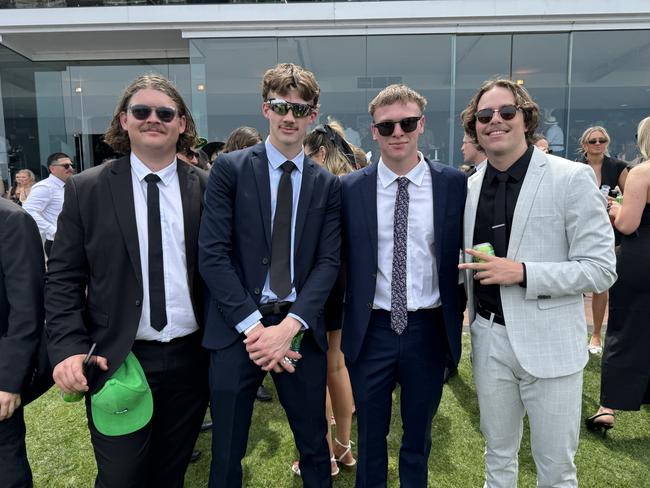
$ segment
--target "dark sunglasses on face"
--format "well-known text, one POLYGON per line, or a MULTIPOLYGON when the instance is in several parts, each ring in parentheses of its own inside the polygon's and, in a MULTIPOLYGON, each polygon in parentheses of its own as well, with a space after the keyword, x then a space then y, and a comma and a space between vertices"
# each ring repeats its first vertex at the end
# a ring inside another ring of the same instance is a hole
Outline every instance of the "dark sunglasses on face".
POLYGON ((593 145, 597 143, 604 144, 608 143, 608 140, 604 138, 596 138, 592 139, 589 139, 587 142, 592 145, 593 145))
POLYGON ((171 122, 175 117, 177 113, 176 109, 169 107, 156 107, 138 104, 139 105, 130 105, 128 109, 136 119, 142 121, 147 119, 151 114, 154 109, 159 120, 166 123, 171 122))
POLYGON ((485 124, 489 123, 493 119, 494 113, 498 112, 502 120, 507 121, 511 120, 515 117, 517 112, 521 107, 514 105, 504 105, 497 109, 487 108, 480 110, 476 112, 476 118, 480 123, 485 124))
POLYGON ((375 123, 373 124, 376 129, 381 136, 386 137, 391 136, 394 131, 395 125, 399 123, 400 127, 403 132, 408 133, 413 132, 417 127, 422 115, 419 116, 409 117, 402 119, 399 121, 386 121, 375 123))
POLYGON ((66 170, 68 170, 75 167, 71 164, 69 163, 64 163, 62 164, 53 164, 50 166, 56 166, 64 168, 66 170))
POLYGON ((273 112, 284 117, 291 110, 295 118, 303 118, 309 115, 315 107, 308 104, 288 102, 282 99, 270 98, 265 102, 273 112))

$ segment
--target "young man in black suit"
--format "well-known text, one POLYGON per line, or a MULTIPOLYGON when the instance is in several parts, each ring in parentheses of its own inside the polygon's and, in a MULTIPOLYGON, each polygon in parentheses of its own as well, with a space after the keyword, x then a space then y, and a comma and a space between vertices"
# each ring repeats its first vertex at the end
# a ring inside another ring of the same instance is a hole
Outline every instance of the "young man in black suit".
POLYGON ((303 481, 306 487, 331 487, 329 451, 326 441, 325 400, 327 339, 322 314, 323 307, 338 274, 340 239, 340 181, 305 155, 302 144, 308 128, 315 120, 318 108, 319 87, 312 73, 292 64, 281 64, 264 73, 262 113, 269 122, 270 135, 265 142, 249 148, 219 156, 210 176, 199 238, 199 266, 210 292, 204 344, 210 351, 210 399, 214 426, 210 487, 240 487, 242 482, 241 460, 245 454, 256 390, 270 370, 282 405, 285 410, 298 447, 303 481), (299 354, 290 350, 290 342, 302 330, 304 334, 299 354), (299 360, 295 367, 291 360, 299 360))
POLYGON ((105 140, 115 151, 128 155, 88 170, 67 180, 64 204, 48 265, 46 295, 48 346, 57 385, 66 393, 86 392, 87 415, 98 468, 97 487, 181 487, 207 403, 207 356, 200 346, 203 284, 196 268, 198 231, 207 176, 203 171, 176 159, 176 152, 184 152, 196 142, 196 131, 193 119, 176 88, 161 75, 147 74, 132 81, 118 104, 105 140), (143 427, 129 434, 110 436, 99 431, 94 421, 89 396, 98 391, 122 364, 130 351, 138 358, 153 394, 153 418, 143 427), (82 363, 92 344, 97 343, 94 367, 84 376, 82 363))
POLYGON ((25 427, 22 405, 25 401, 23 394, 32 372, 43 325, 43 284, 44 260, 41 241, 37 225, 30 215, 16 204, 0 198, 0 487, 28 488, 32 486, 32 478, 25 447, 25 427))

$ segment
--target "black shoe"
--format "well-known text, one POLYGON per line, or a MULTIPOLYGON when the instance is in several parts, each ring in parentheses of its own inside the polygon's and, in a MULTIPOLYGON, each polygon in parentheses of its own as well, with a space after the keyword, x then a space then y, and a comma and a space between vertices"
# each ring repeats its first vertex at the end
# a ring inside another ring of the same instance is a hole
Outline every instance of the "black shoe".
POLYGON ((260 385, 257 391, 256 395, 256 399, 263 402, 268 402, 272 400, 272 396, 270 392, 262 385, 260 385))
POLYGON ((457 367, 453 366, 455 367, 446 367, 444 371, 443 380, 443 384, 446 384, 449 380, 451 378, 457 375, 458 371, 457 367))
POLYGON ((202 424, 200 429, 202 432, 211 430, 213 425, 213 424, 212 420, 205 420, 202 424))
POLYGON ((602 432, 603 437, 605 437, 608 431, 614 427, 613 421, 615 417, 615 413, 601 413, 585 419, 585 423, 586 427, 589 431, 596 432, 602 432), (601 422, 596 422, 596 418, 597 419, 605 416, 609 416, 613 419, 611 423, 601 422))
POLYGON ((197 462, 201 456, 202 452, 198 450, 194 450, 191 455, 190 460, 191 463, 197 462))

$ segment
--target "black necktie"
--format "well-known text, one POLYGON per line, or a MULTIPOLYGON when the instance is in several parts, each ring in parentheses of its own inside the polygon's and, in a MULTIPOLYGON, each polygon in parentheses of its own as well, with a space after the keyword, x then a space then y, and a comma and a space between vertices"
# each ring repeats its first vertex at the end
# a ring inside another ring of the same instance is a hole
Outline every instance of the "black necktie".
POLYGON ((274 220, 273 222, 270 277, 270 288, 280 300, 288 296, 292 290, 290 265, 291 243, 291 223, 293 200, 293 192, 291 178, 291 174, 295 166, 293 162, 287 161, 280 166, 283 172, 279 182, 274 220))
POLYGON ((507 222, 506 205, 506 187, 509 176, 507 172, 501 172, 496 175, 498 182, 498 186, 494 202, 494 222, 493 226, 494 248, 496 256, 502 257, 506 257, 507 253, 506 222, 507 222))
POLYGON ((161 223, 160 210, 159 191, 157 183, 162 180, 156 175, 152 173, 144 177, 147 184, 147 205, 148 227, 148 259, 149 281, 150 316, 151 327, 159 331, 163 329, 167 323, 164 278, 161 223))

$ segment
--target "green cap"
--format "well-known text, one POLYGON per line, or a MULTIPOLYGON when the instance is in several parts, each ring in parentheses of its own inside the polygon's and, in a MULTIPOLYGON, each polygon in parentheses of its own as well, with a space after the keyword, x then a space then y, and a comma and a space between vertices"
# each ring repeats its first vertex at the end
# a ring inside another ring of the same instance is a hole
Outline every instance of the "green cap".
POLYGON ((124 362, 99 391, 91 396, 92 420, 97 430, 101 433, 108 436, 117 436, 132 433, 142 428, 151 420, 153 412, 153 401, 152 394, 143 370, 138 360, 130 351, 124 362))

